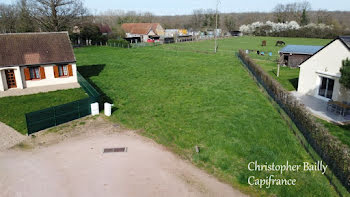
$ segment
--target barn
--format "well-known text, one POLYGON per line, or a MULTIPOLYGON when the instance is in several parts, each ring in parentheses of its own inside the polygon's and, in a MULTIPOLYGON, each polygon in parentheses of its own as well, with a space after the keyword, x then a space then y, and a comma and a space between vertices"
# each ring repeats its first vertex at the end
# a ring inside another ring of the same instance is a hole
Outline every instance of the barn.
POLYGON ((283 65, 294 68, 299 67, 302 62, 309 58, 313 55, 318 51, 323 48, 323 46, 319 46, 301 45, 287 45, 279 51, 280 57, 280 64, 283 65))
POLYGON ((136 41, 147 42, 149 38, 150 39, 159 40, 160 36, 164 36, 165 33, 163 27, 158 23, 125 23, 121 26, 124 31, 126 35, 125 36, 126 40, 132 41, 136 41))

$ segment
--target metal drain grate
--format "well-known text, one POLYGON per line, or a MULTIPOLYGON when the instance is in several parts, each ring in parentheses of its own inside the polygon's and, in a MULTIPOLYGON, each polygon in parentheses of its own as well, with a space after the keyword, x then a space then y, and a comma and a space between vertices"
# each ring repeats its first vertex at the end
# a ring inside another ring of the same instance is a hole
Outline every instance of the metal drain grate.
POLYGON ((120 148, 105 148, 103 152, 103 153, 107 153, 120 152, 127 152, 128 147, 127 149, 127 147, 124 147, 120 148))

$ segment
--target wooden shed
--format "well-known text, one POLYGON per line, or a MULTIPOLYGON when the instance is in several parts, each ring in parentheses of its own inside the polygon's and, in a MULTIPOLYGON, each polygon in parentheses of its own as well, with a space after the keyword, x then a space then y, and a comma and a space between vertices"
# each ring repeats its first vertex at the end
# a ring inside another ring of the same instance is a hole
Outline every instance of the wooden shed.
POLYGON ((312 56, 321 49, 324 47, 322 46, 300 45, 287 45, 279 51, 280 57, 280 64, 290 67, 299 67, 301 63, 312 56))

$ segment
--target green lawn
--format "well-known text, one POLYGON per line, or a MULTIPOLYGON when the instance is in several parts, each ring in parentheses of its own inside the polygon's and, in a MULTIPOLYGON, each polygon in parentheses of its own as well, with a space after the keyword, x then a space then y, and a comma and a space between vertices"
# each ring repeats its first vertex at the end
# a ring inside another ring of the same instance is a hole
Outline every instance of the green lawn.
POLYGON ((47 93, 43 93, 31 95, 20 96, 6 97, 0 98, 0 121, 10 126, 18 131, 23 134, 27 134, 27 129, 26 125, 25 114, 31 112, 62 104, 63 104, 77 100, 87 97, 83 89, 79 88, 77 89, 73 89, 56 91, 47 93))
POLYGON ((329 130, 331 134, 335 136, 343 143, 349 147, 350 147, 350 125, 336 125, 332 123, 319 119, 319 121, 323 123, 328 130, 329 130))
POLYGON ((284 164, 288 161, 294 164, 300 164, 305 161, 312 161, 276 110, 241 65, 234 55, 234 50, 245 47, 241 43, 254 41, 252 45, 258 45, 259 38, 239 38, 241 42, 237 44, 235 38, 224 41, 222 39, 218 55, 210 54, 206 49, 214 42, 210 41, 194 43, 186 43, 134 49, 126 49, 103 47, 80 48, 75 50, 80 72, 98 87, 105 94, 107 99, 113 102, 117 109, 110 119, 130 128, 143 130, 144 135, 152 138, 202 168, 239 189, 253 195, 302 196, 336 196, 335 192, 324 176, 316 172, 291 172, 281 175, 277 173, 259 172, 250 172, 247 167, 248 163, 254 161, 271 163, 284 164), (273 186, 268 189, 248 185, 247 180, 249 176, 264 178, 271 174, 281 178, 297 178, 297 186, 273 186), (200 154, 195 154, 194 145, 198 145, 202 148, 200 154), (198 53, 190 52, 200 50, 198 53))
MULTIPOLYGON (((241 38, 230 39, 230 41, 235 43, 234 46, 239 46, 243 49, 251 49, 274 53, 272 57, 266 56, 257 55, 256 53, 251 53, 250 57, 254 59, 258 65, 259 65, 274 78, 286 89, 289 91, 296 91, 297 89, 299 73, 299 68, 295 68, 283 67, 280 68, 280 77, 276 77, 277 69, 276 59, 279 57, 278 52, 282 47, 273 46, 277 40, 285 40, 286 44, 305 45, 316 45, 323 46, 329 43, 332 40, 324 39, 312 39, 290 38, 282 38, 260 37, 243 37, 241 38), (267 40, 267 46, 262 48, 261 44, 261 40, 267 40), (243 44, 247 42, 247 45, 243 44)), ((329 130, 332 134, 341 140, 342 142, 350 147, 350 126, 340 126, 320 120, 329 130)), ((227 49, 232 48, 232 50, 237 50, 237 47, 228 47, 228 46, 223 48, 227 49)), ((222 46, 225 43, 221 43, 222 46)))
MULTIPOLYGON (((276 40, 282 40, 286 42, 286 45, 290 44, 299 45, 316 45, 323 46, 329 43, 332 40, 326 39, 295 38, 262 37, 251 37, 246 36, 234 38, 221 40, 218 41, 218 50, 220 54, 232 54, 240 49, 258 50, 266 53, 273 52, 271 57, 267 55, 263 56, 252 53, 250 55, 264 69, 272 76, 280 82, 283 87, 290 91, 297 89, 298 78, 299 74, 299 69, 292 69, 287 67, 281 68, 279 79, 276 75, 277 71, 277 65, 276 61, 279 57, 278 51, 285 46, 275 46, 276 40), (260 46, 263 40, 267 40, 267 46, 260 46)), ((205 42, 199 42, 194 45, 190 43, 180 43, 176 45, 167 45, 163 48, 170 49, 175 49, 187 51, 193 51, 212 52, 214 48, 214 41, 207 41, 205 42)))
POLYGON ((299 72, 299 68, 280 67, 280 74, 278 78, 277 75, 277 65, 274 61, 270 61, 268 57, 259 56, 255 54, 251 54, 250 57, 253 58, 255 62, 259 65, 275 79, 287 90, 290 91, 297 91, 299 72))

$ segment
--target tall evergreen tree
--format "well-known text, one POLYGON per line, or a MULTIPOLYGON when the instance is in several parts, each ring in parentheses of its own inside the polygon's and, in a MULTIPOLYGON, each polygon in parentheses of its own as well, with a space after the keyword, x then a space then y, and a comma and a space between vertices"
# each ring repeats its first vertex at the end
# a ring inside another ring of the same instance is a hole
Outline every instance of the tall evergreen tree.
POLYGON ((305 25, 309 24, 309 19, 307 15, 306 9, 303 9, 302 15, 301 18, 301 25, 305 25))

